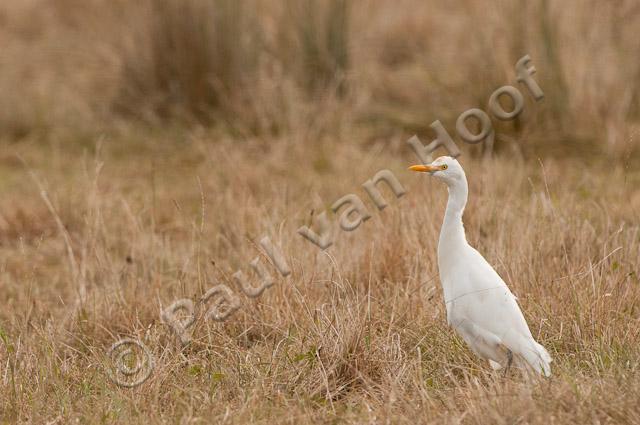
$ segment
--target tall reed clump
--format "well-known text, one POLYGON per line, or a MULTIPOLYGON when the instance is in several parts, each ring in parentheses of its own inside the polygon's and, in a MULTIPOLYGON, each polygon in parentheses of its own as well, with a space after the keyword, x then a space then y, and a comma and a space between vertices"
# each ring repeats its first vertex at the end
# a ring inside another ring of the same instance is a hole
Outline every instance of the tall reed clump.
POLYGON ((225 109, 229 100, 237 89, 248 85, 258 77, 256 71, 259 58, 259 29, 249 3, 243 0, 216 0, 212 1, 194 0, 151 0, 130 7, 136 14, 131 31, 124 41, 120 95, 114 104, 118 112, 130 115, 153 114, 162 118, 179 115, 209 122, 211 110, 225 109))
POLYGON ((130 20, 130 33, 123 38, 121 89, 114 106, 118 114, 148 119, 181 118, 206 124, 223 121, 242 131, 254 133, 279 131, 293 119, 287 114, 333 83, 341 88, 348 64, 348 0, 307 0, 303 3, 290 2, 272 7, 251 0, 149 0, 129 7, 135 14, 130 20))
POLYGON ((289 35, 289 43, 293 43, 293 50, 298 51, 297 70, 297 77, 299 81, 308 92, 315 93, 332 85, 342 92, 344 88, 346 75, 349 65, 349 0, 312 0, 294 1, 288 0, 289 16, 293 29, 289 35))

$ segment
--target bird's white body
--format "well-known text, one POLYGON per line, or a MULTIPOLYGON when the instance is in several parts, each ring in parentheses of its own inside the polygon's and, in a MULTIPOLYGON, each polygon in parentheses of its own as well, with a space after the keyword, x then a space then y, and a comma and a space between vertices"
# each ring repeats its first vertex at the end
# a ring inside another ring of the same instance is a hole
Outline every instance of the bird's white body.
POLYGON ((449 192, 449 197, 438 245, 438 265, 446 306, 448 324, 453 327, 477 355, 488 360, 493 368, 497 369, 510 365, 512 361, 517 365, 527 365, 539 373, 549 377, 551 371, 550 366, 551 358, 546 349, 535 341, 514 296, 503 280, 479 252, 468 244, 463 227, 462 216, 467 201, 468 191, 466 176, 458 161, 450 157, 441 157, 428 166, 416 171, 427 171, 447 184, 449 192))

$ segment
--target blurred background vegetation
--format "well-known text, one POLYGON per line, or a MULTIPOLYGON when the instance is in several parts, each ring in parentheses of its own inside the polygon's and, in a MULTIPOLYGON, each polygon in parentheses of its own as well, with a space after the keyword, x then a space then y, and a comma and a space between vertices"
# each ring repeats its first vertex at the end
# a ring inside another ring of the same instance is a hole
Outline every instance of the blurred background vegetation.
POLYGON ((276 141, 294 134, 309 144, 327 137, 369 141, 404 137, 416 132, 426 140, 431 136, 429 124, 439 118, 453 135, 456 116, 472 106, 485 109, 491 92, 505 83, 521 87, 515 80, 514 63, 527 53, 538 70, 534 77, 547 95, 541 103, 532 102, 528 94, 524 113, 516 121, 497 124, 497 150, 517 150, 520 154, 559 152, 572 155, 587 154, 627 157, 638 151, 640 136, 640 4, 635 0, 541 0, 529 1, 499 0, 490 5, 478 0, 431 1, 419 0, 114 0, 23 0, 0 2, 0 140, 13 143, 25 140, 62 143, 92 141, 99 136, 128 134, 132 129, 175 130, 205 129, 235 137, 276 141))

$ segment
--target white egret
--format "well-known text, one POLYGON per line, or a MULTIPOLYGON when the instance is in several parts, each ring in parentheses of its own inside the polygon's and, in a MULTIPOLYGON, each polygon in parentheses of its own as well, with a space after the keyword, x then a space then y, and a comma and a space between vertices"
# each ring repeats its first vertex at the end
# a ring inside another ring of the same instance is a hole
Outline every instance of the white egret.
POLYGON ((438 245, 438 265, 446 306, 448 324, 456 330, 476 355, 488 360, 493 369, 509 368, 512 362, 520 366, 528 366, 539 373, 549 377, 551 373, 550 363, 552 359, 544 347, 535 341, 514 296, 498 274, 477 250, 470 246, 466 239, 462 218, 468 195, 468 185, 464 170, 456 159, 444 155, 428 165, 411 165, 410 170, 428 173, 447 184, 449 196, 438 245))

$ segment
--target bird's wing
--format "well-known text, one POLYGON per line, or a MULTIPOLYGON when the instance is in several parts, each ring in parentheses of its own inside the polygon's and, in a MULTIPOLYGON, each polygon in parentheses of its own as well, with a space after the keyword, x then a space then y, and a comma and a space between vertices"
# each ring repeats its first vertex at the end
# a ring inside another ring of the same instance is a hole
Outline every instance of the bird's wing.
POLYGON ((469 257, 467 273, 471 286, 481 289, 474 294, 472 306, 469 312, 477 325, 495 334, 502 339, 509 334, 516 333, 528 338, 532 337, 528 326, 515 298, 503 280, 479 252, 472 248, 469 257))
POLYGON ((514 296, 501 278, 483 257, 473 248, 466 256, 466 278, 465 287, 474 289, 466 294, 458 295, 454 301, 457 320, 466 318, 476 326, 498 337, 507 348, 522 357, 533 367, 537 370, 547 374, 548 364, 551 360, 546 350, 535 341, 514 296))

